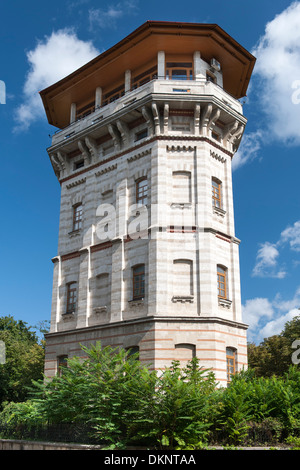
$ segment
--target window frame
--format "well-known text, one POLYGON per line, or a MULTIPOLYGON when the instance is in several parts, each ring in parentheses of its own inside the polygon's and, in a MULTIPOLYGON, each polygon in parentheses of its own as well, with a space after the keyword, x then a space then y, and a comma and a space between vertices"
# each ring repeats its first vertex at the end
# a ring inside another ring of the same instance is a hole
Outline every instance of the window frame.
POLYGON ((81 202, 76 204, 73 207, 73 222, 72 231, 75 232, 79 231, 82 229, 83 211, 83 206, 81 202), (78 211, 79 207, 80 209, 78 213, 78 211))
POLYGON ((76 311, 77 303, 77 283, 76 281, 72 281, 67 284, 66 303, 66 314, 71 314, 75 312, 76 311))
POLYGON ((141 130, 135 134, 135 140, 133 141, 137 142, 143 139, 148 137, 148 128, 145 128, 141 130))
POLYGON ((68 355, 62 354, 64 355, 57 356, 57 373, 60 378, 63 374, 63 368, 68 366, 67 365, 68 359, 68 355))
POLYGON ((228 384, 231 380, 231 377, 236 374, 237 370, 237 352, 236 348, 232 347, 226 347, 226 366, 227 380, 228 384), (231 372, 230 368, 233 368, 233 372, 231 372), (232 363, 229 362, 232 361, 232 363), (230 354, 229 352, 230 349, 230 354))
POLYGON ((146 176, 141 178, 140 178, 135 182, 136 204, 141 205, 147 206, 148 202, 148 180, 146 176), (140 191, 141 187, 140 189, 139 185, 146 180, 146 186, 142 186, 142 191, 140 191), (146 192, 144 188, 144 187, 146 187, 146 192))
POLYGON ((166 80, 179 80, 184 81, 189 80, 193 80, 194 73, 193 70, 193 62, 167 62, 166 65, 166 80), (183 74, 176 77, 176 72, 185 72, 186 76, 183 79, 184 75, 183 74), (172 74, 175 73, 174 75, 172 74))
POLYGON ((140 300, 144 298, 145 296, 145 264, 139 264, 132 267, 132 299, 135 300, 140 300), (139 272, 137 271, 142 268, 142 271, 139 272))
POLYGON ((228 282, 227 278, 228 274, 228 270, 225 266, 219 265, 217 265, 217 280, 218 298, 227 300, 228 298, 228 282), (224 292, 224 295, 221 294, 221 292, 224 292))
POLYGON ((216 178, 214 177, 212 177, 212 184, 211 182, 212 188, 212 203, 213 207, 218 209, 222 209, 222 182, 216 178))

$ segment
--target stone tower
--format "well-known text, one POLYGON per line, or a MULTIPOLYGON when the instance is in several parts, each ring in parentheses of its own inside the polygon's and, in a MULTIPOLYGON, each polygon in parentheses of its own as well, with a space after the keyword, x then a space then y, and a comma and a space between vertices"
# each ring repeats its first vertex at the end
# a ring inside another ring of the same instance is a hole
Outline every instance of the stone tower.
POLYGON ((100 341, 104 345, 118 346, 138 351, 140 361, 156 369, 163 369, 176 359, 184 363, 196 355, 203 367, 212 368, 218 381, 224 385, 232 373, 247 365, 246 325, 242 322, 241 312, 239 260, 239 240, 235 237, 231 162, 240 142, 246 123, 239 98, 245 97, 255 58, 217 25, 162 22, 149 21, 117 44, 62 80, 42 91, 41 95, 49 123, 58 128, 47 151, 61 187, 61 204, 58 251, 54 258, 53 295, 50 332, 46 337, 45 374, 52 377, 68 357, 82 354, 80 345, 100 341))

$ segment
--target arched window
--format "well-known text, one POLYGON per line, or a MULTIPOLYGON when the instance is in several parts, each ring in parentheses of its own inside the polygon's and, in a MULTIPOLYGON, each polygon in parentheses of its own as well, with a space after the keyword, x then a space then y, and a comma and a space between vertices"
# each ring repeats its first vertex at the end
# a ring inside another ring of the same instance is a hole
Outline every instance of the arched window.
POLYGON ((237 353, 236 349, 231 347, 227 347, 226 350, 226 355, 227 375, 227 382, 230 382, 232 375, 234 375, 236 373, 237 369, 237 353))

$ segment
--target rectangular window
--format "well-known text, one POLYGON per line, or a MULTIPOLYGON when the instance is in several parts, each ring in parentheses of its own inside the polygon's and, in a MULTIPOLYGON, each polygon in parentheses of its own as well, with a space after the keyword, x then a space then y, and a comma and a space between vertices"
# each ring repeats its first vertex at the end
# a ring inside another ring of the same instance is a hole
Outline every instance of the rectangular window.
POLYGON ((135 141, 138 141, 143 139, 147 137, 148 135, 148 129, 143 129, 143 130, 137 133, 136 133, 135 137, 135 141))
POLYGON ((83 213, 82 208, 82 204, 78 204, 74 206, 73 207, 73 231, 76 231, 81 229, 82 227, 82 215, 83 213))
POLYGON ((68 357, 67 355, 62 355, 64 356, 59 356, 57 359, 57 363, 58 375, 61 376, 62 376, 63 372, 65 367, 67 367, 67 363, 68 357))
POLYGON ((133 89, 135 89, 151 81, 152 80, 157 78, 157 67, 155 64, 155 66, 143 72, 137 76, 134 77, 132 82, 133 82, 132 90, 133 89))
POLYGON ((83 167, 84 167, 84 160, 80 160, 74 163, 74 171, 83 167))
POLYGON ((143 205, 147 205, 148 199, 147 195, 148 191, 148 185, 147 178, 142 178, 136 182, 136 203, 139 204, 143 205))
POLYGON ((67 285, 67 296, 66 313, 74 313, 76 309, 77 297, 77 284, 76 282, 72 282, 68 284, 67 285))
POLYGON ((225 299, 227 299, 227 270, 221 266, 217 266, 217 272, 218 292, 218 297, 225 299))
POLYGON ((236 350, 233 348, 228 347, 227 349, 226 347, 226 353, 227 373, 227 380, 228 382, 231 380, 232 374, 233 376, 236 372, 236 350))
POLYGON ((145 292, 145 266, 143 265, 138 265, 140 266, 135 266, 133 269, 133 300, 136 300, 144 298, 145 292))
POLYGON ((212 179, 212 201, 213 207, 216 207, 221 209, 221 183, 218 181, 214 179, 212 179))
POLYGON ((135 355, 135 359, 138 360, 139 360, 139 346, 132 346, 128 348, 126 348, 127 353, 128 351, 128 355, 127 357, 129 358, 135 355))
POLYGON ((94 112, 95 108, 95 102, 93 101, 82 107, 77 109, 76 114, 76 120, 82 119, 87 116, 94 112))
POLYGON ((179 80, 193 80, 193 76, 192 63, 190 62, 167 62, 166 67, 166 79, 179 80))

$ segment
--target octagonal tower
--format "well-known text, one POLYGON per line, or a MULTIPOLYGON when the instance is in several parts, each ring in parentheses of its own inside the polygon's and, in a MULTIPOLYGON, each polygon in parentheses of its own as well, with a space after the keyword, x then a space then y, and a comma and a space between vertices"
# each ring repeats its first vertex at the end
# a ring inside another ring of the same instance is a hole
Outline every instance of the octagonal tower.
POLYGON ((73 355, 82 355, 80 345, 99 341, 103 344, 139 350, 139 360, 156 369, 163 369, 176 359, 183 364, 196 355, 203 367, 212 368, 218 381, 224 385, 232 373, 247 365, 246 325, 242 322, 239 263, 239 240, 235 237, 231 161, 240 144, 246 122, 239 99, 245 96, 255 58, 217 25, 162 22, 149 21, 117 44, 62 80, 42 91, 41 95, 49 123, 60 129, 53 135, 51 147, 47 149, 55 173, 61 187, 61 205, 57 256, 54 257, 53 295, 50 332, 46 337, 45 374, 50 377, 57 373, 60 364, 73 355))

